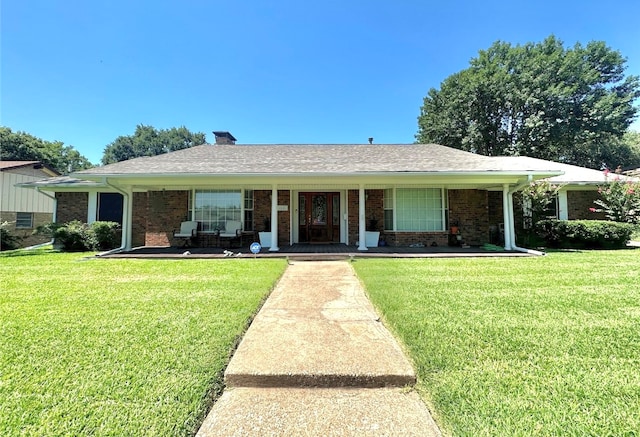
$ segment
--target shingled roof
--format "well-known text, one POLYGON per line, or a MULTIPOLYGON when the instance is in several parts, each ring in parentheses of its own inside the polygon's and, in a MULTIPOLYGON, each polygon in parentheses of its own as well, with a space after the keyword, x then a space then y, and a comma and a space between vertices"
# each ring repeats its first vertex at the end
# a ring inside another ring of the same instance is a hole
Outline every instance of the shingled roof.
POLYGON ((114 176, 121 175, 224 174, 232 175, 243 174, 288 175, 394 173, 454 173, 499 172, 557 172, 557 167, 550 161, 532 162, 479 155, 435 144, 413 144, 359 145, 203 145, 151 157, 142 157, 77 172, 73 176, 84 177, 114 176))

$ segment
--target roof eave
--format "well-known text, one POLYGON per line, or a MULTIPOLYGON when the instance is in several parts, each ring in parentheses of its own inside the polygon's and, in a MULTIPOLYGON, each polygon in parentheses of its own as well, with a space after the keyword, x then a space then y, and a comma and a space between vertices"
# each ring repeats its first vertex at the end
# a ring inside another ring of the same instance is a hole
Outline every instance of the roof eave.
POLYGON ((81 177, 86 180, 95 181, 104 181, 105 179, 132 178, 214 178, 237 177, 255 177, 259 178, 282 177, 349 177, 372 176, 432 176, 445 177, 449 176, 453 177, 468 176, 476 177, 481 176, 535 176, 539 178, 547 178, 561 175, 565 173, 561 171, 546 170, 542 171, 538 170, 485 170, 481 171, 430 171, 426 172, 410 171, 392 172, 394 171, 378 172, 318 172, 260 173, 123 173, 101 174, 73 174, 70 176, 81 177))

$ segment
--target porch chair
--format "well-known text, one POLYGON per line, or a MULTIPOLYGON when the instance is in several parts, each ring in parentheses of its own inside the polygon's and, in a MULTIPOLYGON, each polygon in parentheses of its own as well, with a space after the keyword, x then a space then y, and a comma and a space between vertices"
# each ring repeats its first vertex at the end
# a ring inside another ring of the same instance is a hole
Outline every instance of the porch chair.
POLYGON ((177 239, 183 239, 184 241, 183 248, 191 245, 193 239, 197 237, 198 221, 186 221, 181 223, 179 232, 174 230, 173 237, 177 239))
POLYGON ((242 222, 238 221, 229 220, 225 222, 225 229, 220 231, 218 235, 221 244, 223 241, 228 242, 229 246, 227 247, 231 247, 232 241, 241 239, 242 233, 242 222))

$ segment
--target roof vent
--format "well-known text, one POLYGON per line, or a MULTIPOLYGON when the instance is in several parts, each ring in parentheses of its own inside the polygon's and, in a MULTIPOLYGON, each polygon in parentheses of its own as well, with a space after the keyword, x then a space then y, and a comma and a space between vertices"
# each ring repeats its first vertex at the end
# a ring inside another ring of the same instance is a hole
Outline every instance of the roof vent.
POLYGON ((373 144, 374 137, 373 139, 373 137, 369 137, 368 140, 369 144, 373 144))
POLYGON ((227 131, 212 131, 215 136, 215 144, 218 145, 231 145, 235 144, 236 140, 236 138, 227 131))

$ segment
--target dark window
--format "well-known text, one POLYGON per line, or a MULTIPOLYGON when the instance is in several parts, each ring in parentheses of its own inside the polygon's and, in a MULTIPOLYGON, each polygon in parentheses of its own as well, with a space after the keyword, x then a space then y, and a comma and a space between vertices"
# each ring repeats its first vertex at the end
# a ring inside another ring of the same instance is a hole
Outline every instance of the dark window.
POLYGON ((118 193, 99 193, 98 204, 98 208, 97 221, 111 221, 116 222, 122 225, 123 209, 123 196, 118 193))
POLYGON ((17 212, 16 221, 16 228, 33 228, 33 213, 25 212, 17 212))

